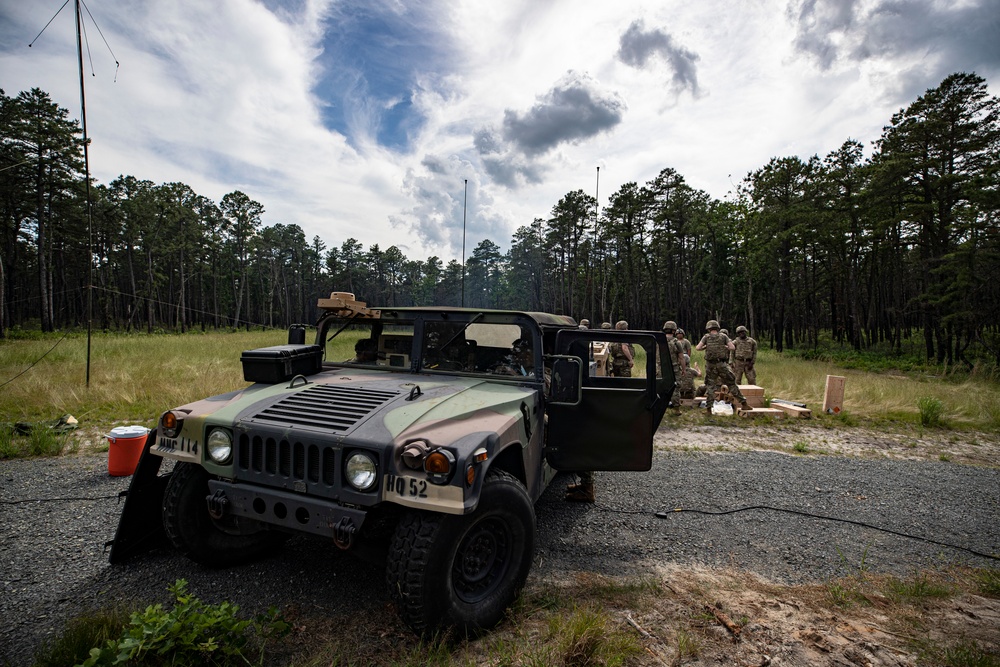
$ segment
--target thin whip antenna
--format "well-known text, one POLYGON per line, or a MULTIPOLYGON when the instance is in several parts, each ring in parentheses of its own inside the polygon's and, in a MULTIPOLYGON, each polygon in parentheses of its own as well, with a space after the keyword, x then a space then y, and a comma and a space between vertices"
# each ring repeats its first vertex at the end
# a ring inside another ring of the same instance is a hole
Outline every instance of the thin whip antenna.
POLYGON ((29 48, 31 48, 34 42, 38 40, 41 35, 58 15, 62 10, 68 4, 69 0, 65 0, 63 4, 50 19, 38 34, 28 45, 29 48))
MULTIPOLYGON (((89 165, 89 139, 87 126, 85 82, 83 56, 83 43, 86 39, 88 56, 91 66, 92 76, 96 76, 89 44, 89 39, 86 35, 81 5, 90 17, 116 63, 116 80, 119 63, 89 8, 80 0, 75 0, 74 12, 81 101, 81 121, 86 193, 86 212, 88 232, 87 330, 86 369, 85 387, 90 387, 92 327, 94 267, 93 262, 93 236, 91 179, 89 165)), ((29 45, 29 49, 70 1, 65 0, 63 4, 29 45)))
MULTIPOLYGON (((81 0, 81 4, 84 8, 91 19, 94 25, 97 29, 109 52, 115 60, 116 66, 116 72, 114 80, 116 81, 117 77, 117 74, 120 64, 103 33, 98 23, 86 4, 83 0, 81 0)), ((93 65, 91 62, 92 70, 93 74, 93 65)), ((89 52, 89 43, 88 45, 88 54, 89 52)))
POLYGON ((83 42, 86 46, 87 56, 90 63, 91 68, 92 76, 96 76, 93 63, 92 54, 89 44, 89 38, 86 31, 85 21, 80 20, 80 28, 83 38, 83 42))

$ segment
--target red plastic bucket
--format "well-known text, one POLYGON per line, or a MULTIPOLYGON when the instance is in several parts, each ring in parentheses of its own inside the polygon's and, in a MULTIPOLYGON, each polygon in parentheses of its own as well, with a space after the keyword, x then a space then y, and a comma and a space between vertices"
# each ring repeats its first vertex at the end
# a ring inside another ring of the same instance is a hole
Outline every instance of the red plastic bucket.
POLYGON ((149 431, 146 427, 138 426, 124 426, 113 428, 107 436, 110 444, 108 455, 108 471, 110 476, 128 476, 134 473, 143 449, 149 431))

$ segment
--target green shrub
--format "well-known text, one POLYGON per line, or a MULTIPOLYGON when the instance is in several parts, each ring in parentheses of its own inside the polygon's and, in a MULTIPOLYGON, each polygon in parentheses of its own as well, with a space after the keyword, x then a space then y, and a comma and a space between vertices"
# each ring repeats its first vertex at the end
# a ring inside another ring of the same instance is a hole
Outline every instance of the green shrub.
POLYGON ((262 653, 265 639, 282 636, 289 630, 289 626, 272 607, 266 614, 253 620, 238 619, 239 606, 225 602, 209 606, 187 592, 187 581, 181 578, 168 588, 176 600, 171 611, 165 611, 160 604, 149 606, 142 612, 134 612, 120 639, 107 641, 103 647, 92 648, 81 667, 92 667, 108 665, 243 665, 254 664, 247 654, 255 649, 262 653))
POLYGON ((918 402, 918 406, 920 414, 920 422, 922 426, 929 427, 938 427, 943 424, 942 419, 944 405, 940 399, 929 397, 921 397, 918 402))

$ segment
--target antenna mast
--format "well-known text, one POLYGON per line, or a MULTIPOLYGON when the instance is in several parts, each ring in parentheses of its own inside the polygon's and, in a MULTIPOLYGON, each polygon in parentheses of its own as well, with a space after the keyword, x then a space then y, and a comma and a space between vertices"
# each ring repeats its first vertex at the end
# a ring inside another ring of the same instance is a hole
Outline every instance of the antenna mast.
POLYGON ((87 296, 87 340, 86 363, 86 388, 90 385, 91 348, 92 330, 93 257, 92 208, 89 165, 89 142, 87 128, 85 86, 81 28, 82 17, 80 4, 80 0, 75 0, 75 17, 81 99, 81 119, 83 138, 86 196, 86 209, 88 233, 88 273, 87 296))

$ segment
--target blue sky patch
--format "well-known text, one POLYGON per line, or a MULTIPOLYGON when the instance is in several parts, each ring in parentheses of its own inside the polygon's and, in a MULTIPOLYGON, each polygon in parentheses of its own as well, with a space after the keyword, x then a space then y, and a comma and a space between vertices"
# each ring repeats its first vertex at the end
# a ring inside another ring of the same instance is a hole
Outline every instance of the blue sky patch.
POLYGON ((448 40, 439 27, 433 12, 423 7, 403 7, 382 2, 349 0, 335 6, 326 21, 326 32, 322 44, 324 51, 318 60, 323 72, 314 91, 326 105, 323 111, 324 125, 345 135, 354 146, 365 136, 375 139, 381 145, 396 151, 407 151, 411 134, 422 126, 425 119, 414 111, 413 96, 421 76, 435 77, 447 64, 448 40))

